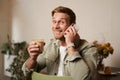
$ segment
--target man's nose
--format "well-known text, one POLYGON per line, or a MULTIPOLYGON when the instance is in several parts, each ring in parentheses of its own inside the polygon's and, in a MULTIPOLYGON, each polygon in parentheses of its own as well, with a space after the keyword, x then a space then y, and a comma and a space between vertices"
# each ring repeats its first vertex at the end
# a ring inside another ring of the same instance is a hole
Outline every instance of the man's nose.
POLYGON ((54 26, 57 28, 59 28, 60 25, 57 21, 57 24, 56 22, 54 26))

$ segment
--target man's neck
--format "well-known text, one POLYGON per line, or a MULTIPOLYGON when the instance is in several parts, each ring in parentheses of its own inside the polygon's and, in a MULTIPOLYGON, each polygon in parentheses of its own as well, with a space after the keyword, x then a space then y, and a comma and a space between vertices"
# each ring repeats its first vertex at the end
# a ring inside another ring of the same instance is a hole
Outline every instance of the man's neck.
POLYGON ((59 46, 66 46, 66 44, 65 40, 60 40, 59 44, 61 45, 59 46))

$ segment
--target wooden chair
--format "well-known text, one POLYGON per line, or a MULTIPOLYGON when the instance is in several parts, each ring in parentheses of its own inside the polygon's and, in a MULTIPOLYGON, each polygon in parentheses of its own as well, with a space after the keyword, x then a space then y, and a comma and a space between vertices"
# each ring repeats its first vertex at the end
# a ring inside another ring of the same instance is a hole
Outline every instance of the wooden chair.
POLYGON ((32 75, 32 80, 73 80, 72 77, 68 76, 61 76, 49 75, 39 73, 35 72, 33 72, 32 75))

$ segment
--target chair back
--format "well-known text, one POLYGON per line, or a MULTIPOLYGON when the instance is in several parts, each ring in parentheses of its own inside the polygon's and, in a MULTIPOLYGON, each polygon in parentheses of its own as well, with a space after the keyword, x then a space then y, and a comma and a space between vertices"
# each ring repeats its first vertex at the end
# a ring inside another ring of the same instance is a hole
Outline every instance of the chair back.
POLYGON ((72 77, 68 76, 61 76, 49 75, 39 73, 35 72, 33 72, 32 75, 32 80, 73 80, 72 77))

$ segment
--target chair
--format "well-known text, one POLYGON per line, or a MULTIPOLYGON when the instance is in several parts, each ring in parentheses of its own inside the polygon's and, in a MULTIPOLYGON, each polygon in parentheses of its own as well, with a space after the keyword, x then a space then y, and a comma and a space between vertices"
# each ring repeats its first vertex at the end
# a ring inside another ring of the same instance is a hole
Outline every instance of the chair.
POLYGON ((33 72, 32 75, 32 80, 73 80, 72 77, 68 76, 61 76, 49 75, 39 73, 35 72, 33 72))

